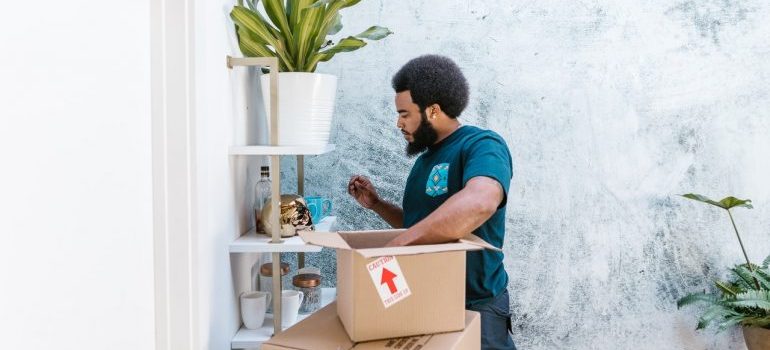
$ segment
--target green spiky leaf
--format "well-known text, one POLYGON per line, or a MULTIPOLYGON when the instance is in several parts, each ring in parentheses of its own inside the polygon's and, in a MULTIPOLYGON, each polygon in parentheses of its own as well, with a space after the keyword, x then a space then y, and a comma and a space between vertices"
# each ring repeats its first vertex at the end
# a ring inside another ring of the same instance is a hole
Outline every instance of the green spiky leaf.
POLYGON ((256 2, 257 4, 258 0, 245 0, 246 3, 248 8, 254 11, 257 11, 256 2))
POLYGON ((382 39, 393 33, 388 28, 377 26, 373 26, 365 31, 355 36, 355 37, 363 39, 378 40, 382 39))
POLYGON ((764 310, 766 312, 770 312, 770 291, 764 290, 758 291, 752 290, 741 293, 736 296, 734 300, 726 301, 729 305, 738 307, 757 308, 764 310))
POLYGON ((699 319, 697 324, 696 329, 702 329, 707 327, 713 321, 718 318, 724 318, 732 314, 731 313, 730 310, 720 305, 716 305, 709 308, 699 319))
POLYGON ((744 320, 744 316, 740 315, 732 315, 734 316, 724 317, 726 318, 722 321, 718 323, 718 328, 721 332, 722 331, 739 324, 744 320))
POLYGON ((359 3, 362 0, 341 0, 343 3, 342 8, 345 8, 353 6, 359 3))
POLYGON ((278 39, 274 36, 272 32, 265 23, 264 19, 259 16, 259 14, 242 6, 235 6, 231 12, 230 15, 234 22, 240 27, 249 31, 252 35, 252 39, 274 47, 277 46, 278 39))
POLYGON ((359 34, 359 38, 351 37, 341 40, 337 45, 326 49, 327 35, 337 35, 342 28, 341 9, 358 4, 361 0, 263 0, 264 13, 268 15, 266 19, 256 8, 257 0, 246 0, 246 6, 236 5, 231 12, 231 17, 239 28, 237 32, 239 38, 248 41, 239 44, 244 55, 266 55, 268 49, 272 56, 278 57, 281 70, 313 72, 318 63, 328 61, 337 53, 351 51, 367 45, 362 39, 379 40, 392 33, 387 28, 373 27, 363 33, 359 34))
POLYGON ((336 34, 342 28, 341 15, 339 11, 345 2, 342 0, 338 0, 327 6, 322 19, 320 28, 315 36, 314 43, 314 51, 307 58, 307 60, 311 66, 318 62, 315 57, 320 49, 325 45, 327 36, 336 34))
POLYGON ((263 0, 263 4, 265 9, 265 12, 268 16, 274 25, 279 29, 281 33, 288 41, 292 41, 292 34, 288 19, 286 13, 286 9, 284 6, 284 0, 263 0))
POLYGON ((273 52, 262 42, 255 40, 249 31, 237 25, 237 29, 239 37, 239 46, 242 52, 245 56, 256 57, 266 57, 275 56, 274 52, 273 52))
POLYGON ((719 281, 715 281, 715 286, 719 289, 724 293, 733 297, 742 291, 731 284, 719 281))
POLYGON ((315 41, 321 26, 325 9, 321 7, 314 8, 310 7, 302 10, 300 21, 296 30, 297 38, 297 50, 296 55, 298 67, 306 67, 307 58, 313 50, 315 45, 315 41))
POLYGON ((738 265, 734 267, 731 271, 738 277, 737 281, 740 286, 748 290, 751 289, 757 289, 755 282, 752 271, 748 268, 746 264, 741 264, 743 265, 738 265), (744 283, 740 282, 746 282, 744 283))
POLYGON ((286 5, 286 9, 287 15, 292 33, 296 34, 301 13, 302 10, 310 6, 313 2, 313 0, 287 0, 286 5))
POLYGON ((334 46, 326 50, 321 52, 321 54, 334 56, 332 55, 342 52, 347 52, 354 51, 365 46, 366 46, 366 42, 362 40, 355 37, 350 36, 341 40, 334 46))
POLYGON ((342 19, 342 15, 338 13, 333 17, 332 23, 328 30, 327 35, 334 35, 340 32, 343 27, 342 19))
POLYGON ((770 276, 767 271, 763 270, 765 269, 755 268, 751 275, 760 285, 761 289, 768 290, 770 290, 770 276))
POLYGON ((750 209, 754 208, 753 207, 750 199, 743 200, 731 196, 723 198, 723 199, 717 202, 705 196, 697 194, 689 193, 680 196, 694 200, 713 205, 719 207, 723 209, 730 209, 736 207, 744 207, 750 209))
POLYGON ((713 295, 702 292, 698 293, 693 293, 681 298, 677 302, 677 308, 681 308, 688 305, 699 302, 704 302, 712 305, 721 303, 719 299, 713 295))
POLYGON ((337 1, 341 1, 339 0, 318 0, 308 7, 312 8, 316 8, 321 7, 328 5, 328 4, 337 1))

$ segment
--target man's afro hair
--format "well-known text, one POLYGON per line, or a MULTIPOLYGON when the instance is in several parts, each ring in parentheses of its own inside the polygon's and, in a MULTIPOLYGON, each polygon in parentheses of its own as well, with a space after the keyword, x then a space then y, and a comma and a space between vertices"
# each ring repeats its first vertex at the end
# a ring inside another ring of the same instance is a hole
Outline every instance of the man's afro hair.
POLYGON ((458 118, 467 105, 469 96, 468 84, 459 67, 449 58, 437 55, 423 55, 409 61, 395 74, 392 80, 392 87, 398 93, 409 90, 413 101, 420 107, 421 112, 433 104, 438 104, 447 115, 452 118, 458 118))

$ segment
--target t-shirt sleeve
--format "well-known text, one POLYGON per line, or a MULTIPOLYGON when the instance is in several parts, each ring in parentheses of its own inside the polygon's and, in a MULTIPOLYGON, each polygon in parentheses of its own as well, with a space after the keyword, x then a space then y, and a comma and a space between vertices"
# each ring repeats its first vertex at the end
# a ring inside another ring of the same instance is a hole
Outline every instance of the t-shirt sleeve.
POLYGON ((491 178, 499 182, 503 190, 503 198, 498 208, 501 208, 506 205, 508 192, 513 173, 511 156, 505 141, 500 137, 493 134, 482 136, 475 140, 471 140, 466 146, 463 151, 464 164, 463 173, 463 188, 470 179, 479 176, 483 176, 491 178))

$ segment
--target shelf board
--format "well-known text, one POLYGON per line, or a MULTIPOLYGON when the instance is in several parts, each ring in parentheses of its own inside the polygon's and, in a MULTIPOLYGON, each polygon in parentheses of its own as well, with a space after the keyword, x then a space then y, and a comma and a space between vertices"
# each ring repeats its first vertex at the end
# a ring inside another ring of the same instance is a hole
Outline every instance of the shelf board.
POLYGON ((271 146, 267 145, 251 146, 232 146, 230 149, 230 155, 318 155, 328 153, 335 149, 335 145, 331 144, 324 145, 308 145, 286 146, 271 146))
MULTIPOLYGON (((273 319, 271 314, 267 314, 264 323, 262 327, 254 330, 248 329, 242 326, 231 341, 231 349, 244 349, 260 347, 262 343, 272 337, 274 329, 273 324, 273 319)), ((336 288, 322 288, 321 308, 327 305, 336 299, 336 288)), ((311 314, 299 314, 298 318, 298 322, 309 316, 311 314)))
MULTIPOLYGON (((283 243, 270 243, 271 237, 263 234, 257 234, 254 229, 241 236, 228 246, 230 253, 250 253, 273 252, 320 252, 322 247, 314 245, 308 245, 298 236, 283 238, 283 243)), ((335 227, 337 218, 334 216, 330 216, 323 219, 319 224, 315 225, 315 230, 319 232, 331 232, 335 227)))

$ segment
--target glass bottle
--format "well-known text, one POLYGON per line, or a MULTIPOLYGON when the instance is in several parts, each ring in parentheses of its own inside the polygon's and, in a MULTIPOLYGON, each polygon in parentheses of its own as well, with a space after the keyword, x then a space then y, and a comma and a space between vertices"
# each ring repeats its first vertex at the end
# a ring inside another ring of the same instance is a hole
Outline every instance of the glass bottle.
POLYGON ((271 187, 272 185, 269 176, 269 166, 262 166, 260 170, 261 174, 260 179, 255 186, 255 198, 253 207, 254 213, 256 233, 265 233, 265 231, 261 216, 262 210, 266 202, 270 197, 271 187))

